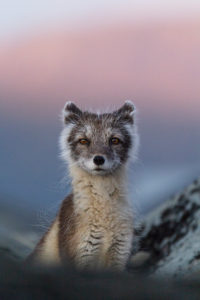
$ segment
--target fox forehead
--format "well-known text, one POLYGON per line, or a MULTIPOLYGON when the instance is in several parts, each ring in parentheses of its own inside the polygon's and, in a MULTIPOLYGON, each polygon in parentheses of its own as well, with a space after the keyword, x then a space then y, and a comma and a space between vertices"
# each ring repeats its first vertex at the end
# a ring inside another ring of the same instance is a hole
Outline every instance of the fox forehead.
POLYGON ((74 124, 71 134, 74 138, 82 138, 86 137, 91 139, 95 138, 100 139, 104 138, 106 139, 111 137, 112 136, 116 136, 122 139, 123 141, 124 135, 125 134, 129 133, 125 130, 125 126, 119 123, 118 124, 113 121, 115 121, 111 114, 107 116, 100 117, 97 115, 92 114, 92 116, 89 115, 87 118, 81 118, 80 122, 74 124))

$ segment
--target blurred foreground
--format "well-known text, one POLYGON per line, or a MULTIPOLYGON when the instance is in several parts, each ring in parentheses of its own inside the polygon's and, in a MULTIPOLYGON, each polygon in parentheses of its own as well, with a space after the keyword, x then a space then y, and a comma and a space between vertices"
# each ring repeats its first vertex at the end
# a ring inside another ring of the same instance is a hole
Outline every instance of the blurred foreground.
POLYGON ((28 227, 22 226, 24 220, 18 219, 18 226, 14 226, 16 220, 7 218, 5 213, 0 223, 0 299, 7 299, 73 299, 193 299, 200 299, 200 293, 200 221, 200 179, 195 181, 190 186, 154 210, 146 216, 143 223, 136 226, 135 232, 136 238, 134 242, 132 255, 126 272, 120 274, 109 272, 98 273, 92 272, 79 272, 69 265, 58 268, 34 268, 26 265, 22 262, 32 250, 41 233, 28 227))

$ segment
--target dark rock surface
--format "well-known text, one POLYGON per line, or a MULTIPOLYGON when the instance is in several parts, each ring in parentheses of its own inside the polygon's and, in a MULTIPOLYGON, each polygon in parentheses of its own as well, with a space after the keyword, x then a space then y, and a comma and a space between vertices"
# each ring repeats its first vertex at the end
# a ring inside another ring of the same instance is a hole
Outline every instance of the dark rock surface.
POLYGON ((103 273, 87 272, 78 272, 69 266, 60 268, 44 269, 32 269, 19 263, 9 260, 5 256, 0 258, 0 300, 26 300, 37 299, 41 300, 56 299, 92 299, 116 299, 159 299, 166 300, 170 299, 199 300, 200 287, 199 283, 194 281, 191 282, 187 281, 178 282, 157 280, 148 278, 144 274, 116 273, 107 272, 103 273))

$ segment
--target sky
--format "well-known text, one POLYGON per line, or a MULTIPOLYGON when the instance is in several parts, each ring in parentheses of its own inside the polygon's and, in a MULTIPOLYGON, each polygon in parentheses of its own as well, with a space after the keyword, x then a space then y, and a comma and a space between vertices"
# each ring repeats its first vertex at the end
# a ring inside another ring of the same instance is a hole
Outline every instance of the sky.
POLYGON ((119 107, 127 99, 133 100, 138 110, 138 122, 141 144, 138 163, 134 166, 130 179, 132 195, 138 194, 138 204, 146 211, 155 204, 181 189, 199 174, 200 166, 200 87, 199 83, 200 73, 200 2, 193 0, 189 1, 181 0, 167 1, 149 0, 131 1, 125 0, 95 1, 58 1, 12 1, 0 1, 0 118, 1 122, 0 131, 1 146, 0 151, 0 201, 23 208, 52 210, 64 196, 70 185, 62 180, 64 172, 61 162, 58 158, 58 138, 61 128, 59 114, 66 100, 72 100, 83 108, 105 109, 119 107))
POLYGON ((0 2, 0 38, 5 38, 12 37, 17 34, 23 34, 32 31, 41 30, 42 27, 47 28, 54 28, 64 24, 70 28, 94 26, 96 24, 107 23, 119 20, 126 20, 146 22, 153 19, 153 21, 167 19, 191 18, 200 15, 200 2, 197 0, 146 0, 112 0, 108 1, 104 0, 75 0, 71 1, 59 0, 54 1, 50 0, 4 0, 0 2))

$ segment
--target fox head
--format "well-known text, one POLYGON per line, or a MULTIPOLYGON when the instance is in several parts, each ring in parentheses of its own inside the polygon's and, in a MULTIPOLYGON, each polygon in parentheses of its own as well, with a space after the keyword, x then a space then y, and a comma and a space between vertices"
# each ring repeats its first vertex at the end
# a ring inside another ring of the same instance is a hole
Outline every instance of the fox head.
POLYGON ((72 102, 67 102, 63 110, 62 116, 64 125, 60 139, 61 157, 70 165, 75 164, 89 173, 95 175, 103 175, 112 173, 122 165, 125 164, 130 157, 135 158, 137 153, 138 143, 137 129, 135 122, 135 109, 134 104, 130 101, 126 101, 122 107, 111 113, 105 113, 99 114, 83 111, 72 102))

